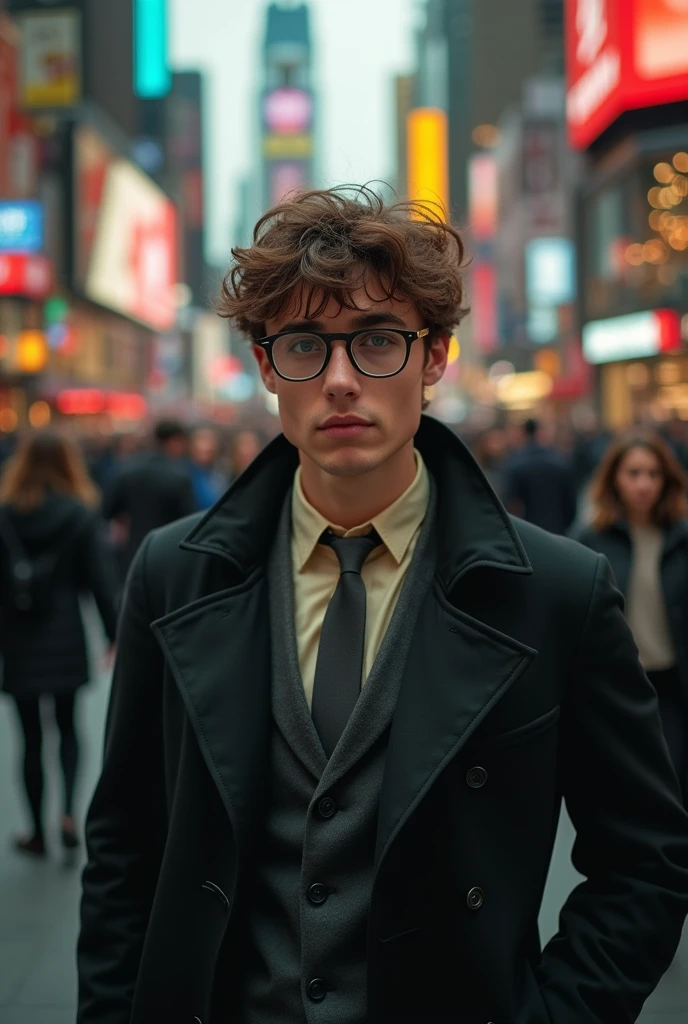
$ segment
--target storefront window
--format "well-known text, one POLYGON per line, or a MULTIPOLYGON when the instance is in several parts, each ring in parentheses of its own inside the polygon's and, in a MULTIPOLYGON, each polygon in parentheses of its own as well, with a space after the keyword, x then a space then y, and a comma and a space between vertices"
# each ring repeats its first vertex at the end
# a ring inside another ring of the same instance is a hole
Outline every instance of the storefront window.
POLYGON ((585 287, 586 319, 592 319, 663 306, 679 307, 688 305, 688 152, 677 152, 649 156, 591 198, 586 215, 586 260, 585 287))

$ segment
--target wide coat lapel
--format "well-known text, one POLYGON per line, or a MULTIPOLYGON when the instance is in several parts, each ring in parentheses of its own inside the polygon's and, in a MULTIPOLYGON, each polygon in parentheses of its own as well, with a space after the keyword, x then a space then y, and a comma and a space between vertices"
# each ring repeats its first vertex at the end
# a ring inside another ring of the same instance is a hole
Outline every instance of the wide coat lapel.
POLYGON ((202 754, 232 822, 240 852, 261 801, 270 722, 270 648, 267 627, 266 581, 260 573, 242 585, 198 601, 153 623, 152 627, 164 652, 187 709, 202 754))
POLYGON ((208 770, 216 785, 234 828, 240 856, 245 850, 262 801, 271 717, 270 712, 271 657, 269 611, 265 565, 276 531, 280 509, 298 463, 297 451, 281 436, 270 444, 183 540, 180 548, 206 560, 202 576, 208 583, 199 585, 197 598, 151 623, 186 707, 208 770))
POLYGON ((456 756, 485 717, 536 656, 537 652, 461 613, 444 598, 440 584, 436 582, 419 615, 401 684, 391 731, 381 792, 375 862, 378 867, 391 843, 442 770, 456 756))

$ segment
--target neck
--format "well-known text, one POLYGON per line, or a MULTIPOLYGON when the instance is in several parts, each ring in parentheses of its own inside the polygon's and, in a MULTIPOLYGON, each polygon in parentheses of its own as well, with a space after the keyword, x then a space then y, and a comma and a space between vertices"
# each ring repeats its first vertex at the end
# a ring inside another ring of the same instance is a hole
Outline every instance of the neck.
POLYGON ((350 476, 335 476, 324 471, 300 452, 302 486, 306 498, 315 509, 332 524, 351 529, 371 520, 395 502, 412 484, 416 474, 416 466, 412 441, 384 463, 367 473, 350 476))
POLYGON ((648 512, 628 510, 627 515, 627 521, 632 526, 641 527, 645 527, 653 525, 654 520, 652 512, 648 512))

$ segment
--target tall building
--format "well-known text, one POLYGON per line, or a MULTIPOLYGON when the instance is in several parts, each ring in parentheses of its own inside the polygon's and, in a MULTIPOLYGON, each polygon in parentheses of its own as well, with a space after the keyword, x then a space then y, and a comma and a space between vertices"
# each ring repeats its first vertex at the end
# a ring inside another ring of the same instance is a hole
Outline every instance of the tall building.
POLYGON ((610 428, 651 420, 688 419, 688 11, 684 3, 664 2, 630 5, 624 0, 600 0, 595 4, 566 0, 567 75, 567 117, 570 144, 583 153, 585 172, 581 188, 577 223, 583 352, 596 371, 602 415, 610 428))
MULTIPOLYGON (((450 126, 449 145, 451 214, 459 221, 465 220, 467 207, 468 158, 479 149, 487 137, 485 130, 495 126, 506 108, 519 98, 524 80, 540 74, 561 74, 563 70, 562 0, 456 0, 443 0, 443 30, 447 40, 446 105, 450 126)), ((439 4, 441 0, 430 0, 428 23, 431 27, 436 19, 430 16, 432 7, 439 4)))
POLYGON ((306 4, 290 5, 271 3, 268 8, 262 57, 263 69, 260 102, 260 134, 262 178, 261 206, 263 210, 278 202, 287 194, 295 190, 310 187, 314 179, 314 121, 315 109, 310 22, 310 13, 306 4))

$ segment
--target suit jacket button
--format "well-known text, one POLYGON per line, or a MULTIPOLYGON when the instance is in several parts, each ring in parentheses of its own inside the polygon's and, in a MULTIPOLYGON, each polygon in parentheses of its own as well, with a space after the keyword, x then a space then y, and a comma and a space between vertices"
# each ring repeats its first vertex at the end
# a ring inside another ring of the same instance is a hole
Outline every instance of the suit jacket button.
POLYGON ((308 889, 308 897, 311 903, 316 904, 322 904, 327 900, 329 893, 327 886, 321 883, 315 883, 308 889))
POLYGON ((470 889, 467 895, 467 906, 472 910, 477 910, 483 905, 484 899, 483 890, 477 886, 470 889))
POLYGON ((482 767, 476 766, 469 770, 466 777, 467 782, 470 787, 476 789, 481 788, 486 783, 488 776, 487 771, 482 767))
POLYGON ((317 806, 318 812, 321 817, 326 819, 332 817, 335 813, 337 808, 334 799, 326 795, 325 797, 321 798, 317 806))
POLYGON ((320 978, 314 978, 308 983, 307 990, 309 998, 315 1002, 320 1002, 325 999, 327 992, 327 987, 325 981, 320 978))

